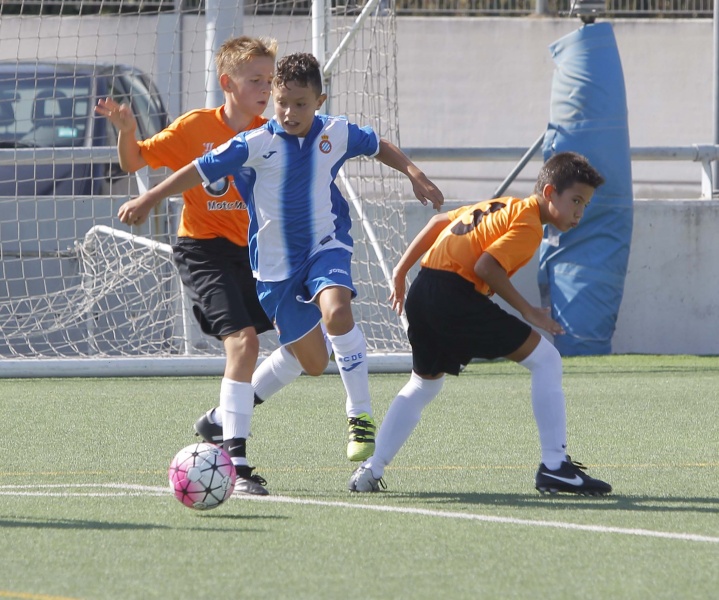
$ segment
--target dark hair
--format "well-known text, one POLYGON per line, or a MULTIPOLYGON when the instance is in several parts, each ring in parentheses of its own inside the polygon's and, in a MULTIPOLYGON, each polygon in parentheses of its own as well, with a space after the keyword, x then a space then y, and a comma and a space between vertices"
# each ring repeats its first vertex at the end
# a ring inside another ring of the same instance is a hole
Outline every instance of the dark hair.
POLYGON ((547 184, 552 185, 560 194, 575 183, 580 183, 588 185, 596 189, 606 181, 584 156, 574 152, 561 152, 550 157, 540 170, 534 190, 539 195, 547 184))
POLYGON ((294 53, 284 57, 277 63, 275 76, 273 82, 274 87, 280 87, 289 83, 293 82, 302 87, 311 87, 318 95, 322 94, 322 75, 319 63, 313 55, 308 53, 294 53))

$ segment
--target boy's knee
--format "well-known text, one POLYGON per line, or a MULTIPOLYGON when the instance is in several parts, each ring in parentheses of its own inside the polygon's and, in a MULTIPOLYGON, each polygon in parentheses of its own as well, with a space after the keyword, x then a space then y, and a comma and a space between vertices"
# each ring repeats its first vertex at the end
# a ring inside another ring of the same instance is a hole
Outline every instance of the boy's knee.
POLYGON ((333 335, 342 335, 350 331, 355 325, 350 303, 344 304, 338 303, 322 307, 322 316, 324 324, 328 334, 333 335))
POLYGON ((260 342, 255 330, 252 326, 244 329, 227 336, 223 339, 223 343, 227 357, 231 360, 241 360, 247 357, 256 357, 259 353, 260 342))
POLYGON ((321 298, 320 309, 325 327, 330 335, 343 335, 352 329, 355 325, 352 313, 352 305, 349 293, 346 297, 336 294, 321 298))
POLYGON ((540 337, 540 341, 537 346, 527 358, 518 363, 531 371, 535 369, 543 369, 555 371, 561 378, 562 364, 562 358, 555 346, 543 337, 540 337))

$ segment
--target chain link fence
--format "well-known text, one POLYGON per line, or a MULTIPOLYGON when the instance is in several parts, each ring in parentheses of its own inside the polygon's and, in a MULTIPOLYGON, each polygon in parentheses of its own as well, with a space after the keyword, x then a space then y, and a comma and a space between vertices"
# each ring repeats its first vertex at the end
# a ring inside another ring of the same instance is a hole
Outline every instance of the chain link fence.
MULTIPOLYGON (((524 16, 542 14, 549 16, 563 16, 575 11, 583 0, 395 0, 396 14, 400 16, 524 16)), ((23 0, 19 2, 0 2, 0 15, 40 15, 129 14, 167 12, 178 10, 197 13, 204 10, 204 0, 23 0)), ((595 0, 590 3, 605 17, 638 18, 711 18, 713 14, 713 0, 595 0)), ((310 13, 311 0, 288 0, 284 4, 267 0, 246 0, 244 11, 248 14, 266 14, 305 15, 310 13)), ((332 4, 337 13, 350 14, 361 9, 363 0, 333 0, 332 4)), ((383 0, 386 5, 393 0, 383 0)))
POLYGON ((533 14, 543 14, 549 16, 565 16, 580 9, 582 4, 590 4, 602 17, 643 18, 711 18, 713 14, 713 0, 613 0, 586 2, 571 0, 397 0, 396 7, 398 16, 453 16, 527 16, 533 14))

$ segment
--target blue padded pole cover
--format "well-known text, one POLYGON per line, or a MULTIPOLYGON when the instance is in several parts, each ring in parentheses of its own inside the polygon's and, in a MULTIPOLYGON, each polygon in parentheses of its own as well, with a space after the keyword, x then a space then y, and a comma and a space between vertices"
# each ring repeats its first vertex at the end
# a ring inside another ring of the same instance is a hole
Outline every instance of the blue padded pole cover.
POLYGON ((539 286, 543 305, 552 307, 552 316, 564 327, 566 334, 554 338, 557 349, 565 356, 607 354, 611 352, 611 342, 623 293, 631 240, 633 211, 631 163, 624 78, 613 29, 609 23, 595 23, 586 25, 553 43, 549 48, 556 66, 552 84, 550 119, 543 146, 544 160, 561 151, 573 151, 585 155, 607 182, 598 188, 578 227, 565 233, 547 225, 539 252, 539 286))

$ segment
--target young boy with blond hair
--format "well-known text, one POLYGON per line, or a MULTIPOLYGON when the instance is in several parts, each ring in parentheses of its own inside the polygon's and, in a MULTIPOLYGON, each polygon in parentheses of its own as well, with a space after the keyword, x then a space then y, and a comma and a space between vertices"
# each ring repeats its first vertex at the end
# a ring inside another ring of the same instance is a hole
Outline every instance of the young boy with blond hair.
MULTIPOLYGON (((259 301, 249 259, 247 206, 230 175, 208 185, 196 185, 182 192, 184 202, 173 252, 173 259, 193 303, 193 312, 203 332, 222 340, 227 358, 219 396, 219 410, 213 409, 197 421, 194 429, 207 441, 224 445, 236 466, 238 478, 235 489, 237 493, 267 495, 266 480, 255 474, 246 457, 246 446, 254 404, 264 400, 301 374, 300 363, 284 348, 279 348, 255 370, 259 351, 259 334, 273 328, 259 301)), ((152 168, 167 167, 176 172, 198 156, 219 146, 238 133, 261 126, 267 121, 262 115, 269 101, 277 48, 275 39, 241 36, 224 42, 215 56, 216 72, 226 100, 221 107, 192 110, 182 115, 163 131, 144 141, 136 140, 136 122, 129 106, 119 104, 110 98, 99 101, 95 112, 108 118, 118 130, 118 150, 121 169, 134 172, 148 165, 152 168)), ((139 198, 124 203, 119 210, 120 220, 131 224, 146 220, 155 203, 139 198)))

